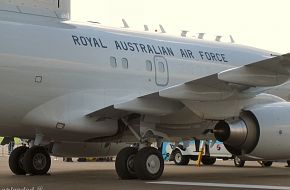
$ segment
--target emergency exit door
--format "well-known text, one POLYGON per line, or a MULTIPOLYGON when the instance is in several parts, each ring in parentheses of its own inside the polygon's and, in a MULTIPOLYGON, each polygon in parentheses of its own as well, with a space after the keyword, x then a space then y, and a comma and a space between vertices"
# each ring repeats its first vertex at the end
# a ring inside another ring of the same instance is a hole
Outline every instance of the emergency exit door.
POLYGON ((167 86, 169 82, 169 73, 168 66, 167 62, 165 58, 161 56, 156 56, 154 57, 155 75, 155 81, 157 86, 167 86))

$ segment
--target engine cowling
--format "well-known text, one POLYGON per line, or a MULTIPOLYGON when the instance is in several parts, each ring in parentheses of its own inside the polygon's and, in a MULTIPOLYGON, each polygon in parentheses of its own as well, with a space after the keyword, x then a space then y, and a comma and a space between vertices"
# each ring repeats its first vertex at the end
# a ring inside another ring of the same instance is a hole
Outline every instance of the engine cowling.
POLYGON ((224 143, 229 152, 236 155, 244 156, 250 159, 273 160, 290 159, 290 102, 280 102, 276 103, 255 106, 244 110, 238 119, 221 121, 215 126, 214 133, 216 139, 224 143))

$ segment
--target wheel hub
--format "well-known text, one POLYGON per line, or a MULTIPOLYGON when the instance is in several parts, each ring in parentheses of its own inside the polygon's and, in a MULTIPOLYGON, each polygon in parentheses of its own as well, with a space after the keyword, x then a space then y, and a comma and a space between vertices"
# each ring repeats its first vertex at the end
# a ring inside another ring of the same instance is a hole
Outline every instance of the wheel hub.
POLYGON ((47 163, 46 156, 40 153, 37 153, 33 158, 33 165, 35 169, 39 170, 43 170, 45 168, 47 163))
POLYGON ((130 156, 129 157, 127 161, 127 167, 129 172, 133 174, 135 173, 134 166, 134 162, 135 154, 130 156))
POLYGON ((24 158, 24 154, 21 154, 19 159, 18 162, 20 168, 23 169, 24 169, 23 162, 24 158))
POLYGON ((158 173, 159 169, 160 171, 160 161, 158 157, 159 156, 153 155, 151 155, 147 158, 146 165, 148 172, 152 173, 150 174, 154 174, 158 173))
POLYGON ((181 159, 182 157, 180 153, 176 153, 175 156, 175 161, 179 163, 181 162, 181 159))

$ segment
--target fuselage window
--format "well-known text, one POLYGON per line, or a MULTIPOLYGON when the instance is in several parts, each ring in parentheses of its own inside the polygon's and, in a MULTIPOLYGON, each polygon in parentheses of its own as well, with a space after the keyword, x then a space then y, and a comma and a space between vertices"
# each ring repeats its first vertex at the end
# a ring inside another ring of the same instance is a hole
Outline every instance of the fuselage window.
POLYGON ((124 69, 128 69, 128 59, 124 58, 122 58, 121 62, 122 60, 122 66, 124 69))
POLYGON ((110 59, 110 65, 114 68, 118 67, 117 66, 117 62, 116 58, 111 56, 110 59))
POLYGON ((158 71, 162 73, 166 72, 165 71, 165 67, 163 62, 158 62, 158 71))
POLYGON ((146 70, 148 71, 152 71, 152 62, 149 60, 147 60, 146 63, 146 70))

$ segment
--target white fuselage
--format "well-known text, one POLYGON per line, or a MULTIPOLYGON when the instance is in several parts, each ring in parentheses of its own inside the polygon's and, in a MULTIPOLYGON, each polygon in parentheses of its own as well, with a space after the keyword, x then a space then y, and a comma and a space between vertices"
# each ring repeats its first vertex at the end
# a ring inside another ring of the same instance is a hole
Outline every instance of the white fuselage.
MULTIPOLYGON (((123 29, 106 28, 101 26, 88 26, 69 22, 65 23, 17 22, 9 21, 0 21, 0 136, 17 136, 31 138, 37 133, 41 133, 51 138, 62 140, 81 141, 96 136, 94 124, 85 122, 88 128, 77 128, 78 124, 83 125, 83 119, 85 115, 107 106, 129 100, 133 98, 222 71, 272 57, 272 52, 265 51, 244 46, 173 37, 165 35, 130 31, 123 29), (65 130, 56 130, 57 124, 66 124, 65 130), (152 65, 152 72, 150 68, 149 60, 152 65)), ((115 122, 110 123, 99 123, 97 132, 103 136, 113 135, 116 131, 115 122)))

